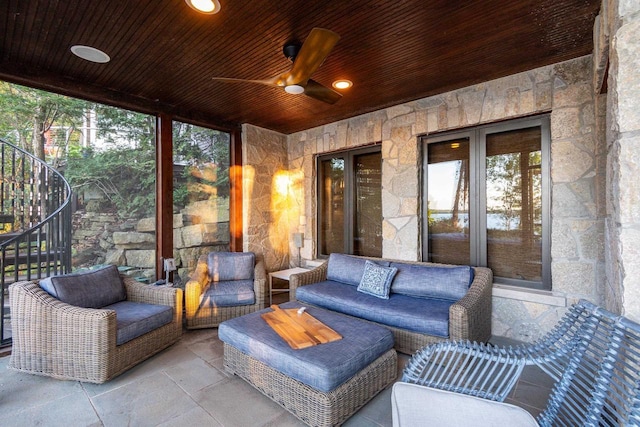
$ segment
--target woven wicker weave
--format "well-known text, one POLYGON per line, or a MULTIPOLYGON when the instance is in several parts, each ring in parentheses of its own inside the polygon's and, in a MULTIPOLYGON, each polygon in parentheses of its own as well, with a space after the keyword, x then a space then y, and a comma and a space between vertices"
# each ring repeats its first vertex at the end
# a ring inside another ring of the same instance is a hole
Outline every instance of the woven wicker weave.
MULTIPOLYGON (((449 310, 449 338, 444 338, 410 331, 381 324, 391 330, 394 335, 396 350, 407 354, 412 354, 426 345, 447 340, 467 340, 481 342, 487 342, 491 335, 492 290, 493 280, 492 272, 489 268, 474 267, 475 277, 466 295, 451 306, 449 310)), ((328 263, 326 262, 309 271, 292 275, 289 281, 291 292, 291 300, 295 299, 296 288, 327 280, 327 273, 328 263)), ((438 266, 446 266, 448 265, 422 262, 414 262, 385 259, 383 261, 397 262, 415 265, 438 266)), ((374 260, 380 260, 380 258, 366 258, 374 260)))
POLYGON ((37 282, 18 282, 10 286, 10 297, 13 346, 9 368, 16 370, 68 380, 76 380, 95 383, 102 383, 118 375, 179 340, 182 333, 182 290, 143 284, 122 275, 129 301, 172 306, 174 310, 173 322, 121 345, 116 345, 116 315, 114 310, 81 308, 64 303, 45 292, 37 282))
POLYGON ((256 261, 254 269, 254 284, 255 304, 247 305, 220 307, 210 306, 207 304, 202 304, 203 300, 202 296, 207 290, 210 284, 210 280, 208 272, 207 257, 206 254, 199 257, 196 268, 190 279, 185 286, 185 306, 186 328, 191 329, 208 328, 215 327, 225 320, 237 317, 263 309, 265 307, 266 285, 267 283, 264 262, 260 256, 256 254, 256 261))
POLYGON ((330 426, 339 425, 352 415, 378 393, 392 383, 397 378, 397 355, 394 349, 389 350, 357 374, 335 389, 327 393, 319 391, 272 368, 240 351, 234 347, 224 343, 224 365, 227 370, 243 378, 257 389, 290 412, 302 421, 311 426, 330 426))
MULTIPOLYGON (((511 347, 501 347, 464 341, 439 343, 425 348, 415 354, 405 368, 402 381, 447 391, 503 402, 512 391, 526 366, 537 366, 555 382, 545 408, 536 419, 540 426, 640 426, 640 324, 583 300, 570 308, 554 328, 537 342, 511 347)), ((472 418, 466 425, 474 425, 472 418)))

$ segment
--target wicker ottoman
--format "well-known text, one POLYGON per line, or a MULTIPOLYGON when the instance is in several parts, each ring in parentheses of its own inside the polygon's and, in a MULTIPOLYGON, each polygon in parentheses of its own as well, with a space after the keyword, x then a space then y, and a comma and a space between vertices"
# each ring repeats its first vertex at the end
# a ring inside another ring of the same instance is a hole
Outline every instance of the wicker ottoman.
MULTIPOLYGON (((315 426, 331 426, 341 424, 378 393, 392 383, 397 378, 397 356, 393 346, 393 337, 390 331, 377 325, 315 307, 308 307, 307 312, 343 336, 341 340, 294 351, 259 315, 268 309, 223 322, 219 328, 219 337, 224 343, 224 365, 227 370, 241 377, 308 425, 315 426)), ((296 302, 281 304, 281 308, 294 308, 302 306, 296 302)))

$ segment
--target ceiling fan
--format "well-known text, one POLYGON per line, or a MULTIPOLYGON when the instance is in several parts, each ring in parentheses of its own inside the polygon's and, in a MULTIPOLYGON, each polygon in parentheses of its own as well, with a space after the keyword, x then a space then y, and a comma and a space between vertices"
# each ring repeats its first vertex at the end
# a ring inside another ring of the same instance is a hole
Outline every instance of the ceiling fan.
POLYGON ((296 94, 303 94, 326 103, 333 104, 342 98, 341 94, 311 79, 311 75, 318 69, 338 41, 340 36, 333 31, 321 28, 313 28, 302 45, 296 42, 287 42, 283 48, 283 54, 293 62, 291 69, 270 79, 264 80, 252 80, 221 77, 213 77, 214 80, 233 82, 245 82, 263 84, 276 87, 282 87, 287 93, 296 94))

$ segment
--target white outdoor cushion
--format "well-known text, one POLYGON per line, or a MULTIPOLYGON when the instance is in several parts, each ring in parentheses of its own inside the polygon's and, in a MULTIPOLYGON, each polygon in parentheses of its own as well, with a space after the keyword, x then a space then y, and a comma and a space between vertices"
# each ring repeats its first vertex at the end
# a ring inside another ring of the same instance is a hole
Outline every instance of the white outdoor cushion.
POLYGON ((425 426, 434 427, 447 426, 500 427, 511 426, 516 427, 539 426, 530 413, 519 407, 510 404, 502 403, 462 394, 440 390, 409 383, 396 382, 392 390, 392 418, 394 427, 406 427, 425 426))

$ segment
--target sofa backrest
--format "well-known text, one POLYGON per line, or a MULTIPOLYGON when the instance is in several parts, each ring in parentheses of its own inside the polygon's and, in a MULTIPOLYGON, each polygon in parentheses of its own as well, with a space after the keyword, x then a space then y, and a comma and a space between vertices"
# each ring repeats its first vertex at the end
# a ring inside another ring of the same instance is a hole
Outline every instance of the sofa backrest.
POLYGON ((434 298, 453 301, 456 301, 465 296, 474 277, 474 271, 472 267, 468 266, 441 266, 410 264, 391 262, 391 266, 397 268, 398 270, 391 286, 391 293, 403 294, 409 296, 427 298, 434 298))
POLYGON ((111 265, 94 270, 57 276, 52 276, 40 281, 40 286, 47 292, 54 297, 65 303, 76 306, 86 308, 101 308, 105 306, 117 303, 126 299, 126 289, 117 269, 116 265, 111 265))
POLYGON ((255 256, 254 252, 210 252, 207 258, 208 270, 211 281, 254 280, 255 256))
MULTIPOLYGON (((364 273, 365 265, 367 259, 338 253, 330 253, 327 269, 327 279, 330 280, 355 286, 359 285, 364 273)), ((389 266, 389 262, 382 260, 371 260, 382 266, 389 266)))

